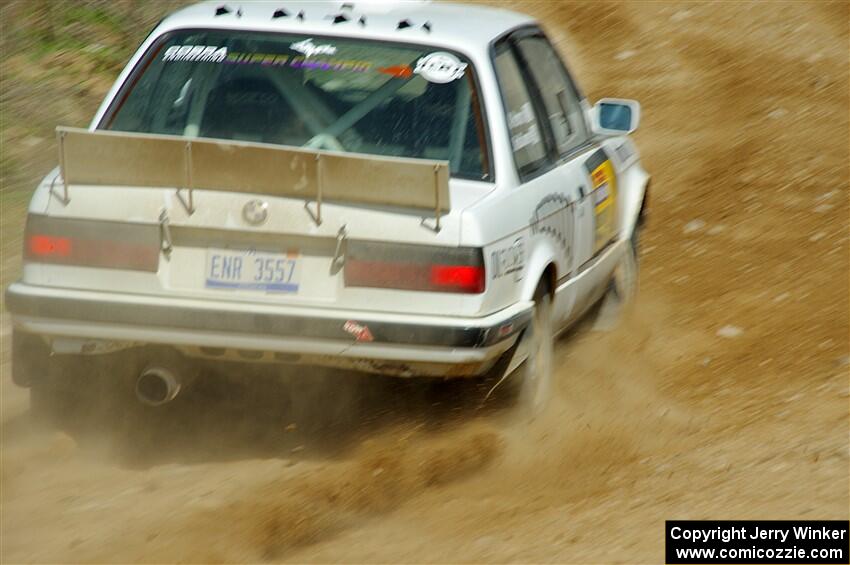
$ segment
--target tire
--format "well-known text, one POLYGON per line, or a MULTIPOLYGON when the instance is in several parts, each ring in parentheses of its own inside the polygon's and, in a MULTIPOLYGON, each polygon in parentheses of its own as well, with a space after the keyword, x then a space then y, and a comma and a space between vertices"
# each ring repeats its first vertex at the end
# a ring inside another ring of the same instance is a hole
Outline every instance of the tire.
POLYGON ((595 331, 608 332, 617 327, 620 322, 632 307, 639 288, 638 234, 636 231, 630 239, 626 248, 612 275, 608 288, 592 316, 593 324, 591 328, 595 331))
POLYGON ((627 306, 632 303, 638 291, 639 285, 639 276, 638 245, 639 237, 636 230, 630 239, 623 256, 614 271, 612 282, 612 289, 623 306, 627 306))
POLYGON ((525 416, 532 418, 542 413, 548 405, 552 395, 552 380, 554 349, 554 330, 552 316, 552 300, 547 288, 541 284, 535 296, 535 305, 531 323, 526 331, 528 343, 528 357, 517 370, 517 374, 520 378, 519 387, 519 408, 525 416))

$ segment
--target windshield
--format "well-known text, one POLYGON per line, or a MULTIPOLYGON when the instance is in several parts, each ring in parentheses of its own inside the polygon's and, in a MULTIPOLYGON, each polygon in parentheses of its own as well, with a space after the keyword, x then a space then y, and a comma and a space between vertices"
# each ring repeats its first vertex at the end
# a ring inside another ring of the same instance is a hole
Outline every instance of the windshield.
POLYGON ((168 34, 150 50, 114 101, 100 127, 112 130, 229 139, 380 155, 448 160, 453 175, 489 181, 490 169, 482 114, 471 66, 466 58, 442 49, 350 39, 214 30, 187 30, 168 34))

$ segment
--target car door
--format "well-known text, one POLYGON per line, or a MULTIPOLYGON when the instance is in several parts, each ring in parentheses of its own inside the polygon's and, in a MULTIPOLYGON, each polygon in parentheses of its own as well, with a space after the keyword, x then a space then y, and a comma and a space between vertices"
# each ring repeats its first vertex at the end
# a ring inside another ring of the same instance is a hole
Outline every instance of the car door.
POLYGON ((594 155, 595 150, 590 138, 589 129, 581 103, 581 97, 558 54, 542 31, 537 28, 527 28, 515 33, 512 37, 514 47, 536 94, 556 163, 560 184, 572 200, 566 213, 572 228, 573 242, 571 256, 568 261, 569 269, 563 272, 556 291, 564 297, 559 299, 561 319, 567 321, 576 315, 590 292, 586 285, 570 283, 592 259, 597 248, 595 198, 599 194, 594 192, 584 163, 594 155))
MULTIPOLYGON (((540 267, 552 257, 559 277, 571 271, 574 263, 573 250, 575 232, 572 205, 575 199, 571 184, 566 181, 552 143, 551 134, 536 85, 519 57, 512 37, 508 37, 495 44, 494 65, 505 109, 509 137, 520 185, 505 195, 505 201, 499 204, 501 209, 511 211, 511 224, 522 224, 527 239, 525 264, 540 267)), ((555 297, 554 314, 556 322, 571 305, 571 298, 564 295, 555 297)), ((535 285, 536 280, 527 282, 535 285)))

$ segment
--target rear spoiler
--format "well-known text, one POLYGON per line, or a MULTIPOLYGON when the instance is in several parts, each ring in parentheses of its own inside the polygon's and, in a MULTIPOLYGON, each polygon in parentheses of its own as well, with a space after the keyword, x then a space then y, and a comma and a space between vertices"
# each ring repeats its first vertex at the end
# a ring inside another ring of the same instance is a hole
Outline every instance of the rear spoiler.
POLYGON ((438 161, 331 152, 258 143, 173 136, 58 127, 57 131, 63 194, 52 193, 65 203, 70 201, 69 187, 76 185, 154 187, 174 187, 181 202, 190 215, 196 210, 192 190, 211 190, 303 198, 307 201, 305 207, 317 223, 321 223, 321 205, 324 200, 416 208, 434 212, 438 229, 441 214, 450 209, 448 184, 449 170, 447 161, 438 161), (316 201, 315 212, 310 209, 310 201, 316 201))

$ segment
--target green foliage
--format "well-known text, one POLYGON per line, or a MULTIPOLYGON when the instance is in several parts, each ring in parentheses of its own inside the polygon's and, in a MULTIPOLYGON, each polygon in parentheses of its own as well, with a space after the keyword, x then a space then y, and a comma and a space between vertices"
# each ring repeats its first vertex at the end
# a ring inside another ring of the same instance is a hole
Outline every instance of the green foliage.
POLYGON ((3 9, 5 43, 14 51, 24 52, 36 61, 58 52, 75 51, 79 57, 88 58, 102 71, 119 70, 132 51, 151 29, 163 16, 184 4, 186 0, 164 0, 145 2, 138 0, 18 0, 8 3, 3 9))
POLYGON ((3 203, 10 202, 8 192, 13 191, 28 195, 40 179, 56 164, 54 130, 57 125, 86 126, 116 77, 141 42, 162 18, 190 1, 183 0, 13 0, 0 4, 0 189, 4 194, 3 203))

